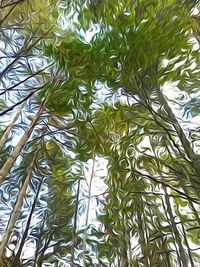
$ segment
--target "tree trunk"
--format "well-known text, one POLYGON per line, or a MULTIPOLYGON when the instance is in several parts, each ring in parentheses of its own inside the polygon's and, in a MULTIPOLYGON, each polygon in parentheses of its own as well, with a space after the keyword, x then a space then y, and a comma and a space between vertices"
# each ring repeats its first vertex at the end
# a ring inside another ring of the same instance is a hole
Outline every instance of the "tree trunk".
POLYGON ((132 254, 131 250, 130 235, 130 230, 128 228, 126 223, 128 220, 127 216, 124 214, 123 213, 122 222, 123 231, 124 235, 122 236, 123 242, 123 250, 122 248, 123 253, 122 257, 123 261, 123 266, 125 267, 125 266, 129 267, 133 267, 132 262, 132 254))
POLYGON ((29 231, 32 218, 37 202, 40 191, 43 181, 43 179, 41 179, 41 180, 38 187, 37 192, 34 199, 31 209, 26 225, 26 227, 23 234, 19 247, 15 256, 13 260, 12 267, 15 267, 19 265, 21 255, 23 247, 24 247, 25 242, 28 235, 28 231, 29 231))
POLYGON ((184 149, 187 156, 190 161, 192 166, 196 173, 197 177, 199 177, 200 179, 200 162, 198 158, 198 156, 194 151, 191 145, 179 123, 168 104, 163 94, 159 88, 158 87, 158 91, 159 99, 161 104, 164 108, 168 116, 168 118, 171 122, 171 123, 175 130, 184 149))
POLYGON ((84 232, 83 239, 83 266, 86 267, 87 267, 86 258, 86 253, 87 237, 87 232, 89 217, 90 206, 91 196, 92 181, 94 177, 95 167, 95 147, 93 150, 93 162, 91 174, 89 186, 89 191, 88 202, 86 214, 86 219, 84 232))
POLYGON ((38 256, 36 262, 37 265, 35 266, 40 267, 42 267, 44 259, 44 255, 50 243, 52 235, 50 233, 50 235, 46 241, 45 239, 45 243, 44 246, 40 252, 39 258, 38 256))
POLYGON ((143 225, 142 218, 142 214, 141 207, 137 212, 137 222, 138 226, 139 240, 141 249, 142 259, 144 259, 144 263, 146 267, 148 267, 149 266, 147 257, 146 252, 146 243, 145 238, 143 225))
POLYGON ((176 223, 175 223, 173 214, 171 206, 167 192, 166 188, 163 188, 165 193, 165 198, 167 210, 167 212, 169 215, 170 223, 172 227, 172 230, 174 234, 175 238, 175 240, 178 246, 178 250, 180 257, 180 262, 182 267, 188 267, 188 263, 184 249, 182 243, 179 232, 176 226, 176 223))
POLYGON ((118 245, 119 247, 119 254, 120 262, 120 266, 126 267, 130 267, 129 264, 128 253, 127 248, 128 250, 127 245, 127 244, 125 236, 125 229, 123 233, 123 234, 118 236, 118 237, 120 240, 118 244, 120 245, 118 245))
POLYGON ((30 125, 28 130, 24 133, 21 139, 17 145, 14 149, 12 154, 7 160, 0 171, 0 185, 2 184, 6 177, 6 176, 12 167, 18 156, 19 156, 22 149, 26 143, 33 131, 35 126, 41 115, 44 109, 44 105, 46 101, 47 98, 45 98, 43 102, 42 102, 38 111, 32 121, 30 125))
POLYGON ((74 261, 75 255, 76 238, 77 223, 78 207, 79 201, 80 185, 80 181, 79 179, 78 184, 76 196, 76 204, 75 209, 74 222, 73 237, 73 242, 71 256, 71 266, 74 267, 75 265, 74 261))
MULTIPOLYGON (((170 226, 172 239, 174 241, 172 241, 175 248, 175 250, 177 257, 177 262, 180 264, 176 266, 182 267, 181 259, 180 256, 176 241, 173 231, 171 228, 171 223, 167 208, 166 207, 165 199, 163 198, 161 198, 162 205, 165 215, 166 218, 169 222, 170 223, 168 227, 170 226)), ((174 258, 173 255, 172 257, 174 258)))
POLYGON ((44 227, 46 226, 44 226, 46 222, 46 214, 44 211, 44 214, 42 224, 40 228, 39 227, 38 236, 38 243, 36 247, 34 255, 35 255, 34 258, 34 265, 32 266, 37 267, 38 267, 37 264, 37 260, 39 256, 41 249, 42 251, 43 241, 43 237, 42 233, 44 233, 44 227))
POLYGON ((9 240, 10 236, 12 232, 18 216, 18 213, 22 206, 24 197, 26 193, 28 185, 29 185, 32 175, 35 162, 38 152, 36 152, 33 158, 29 168, 28 172, 21 189, 19 193, 16 201, 11 215, 5 232, 3 239, 0 245, 0 262, 3 262, 5 252, 7 244, 9 240))
POLYGON ((6 130, 2 136, 0 142, 0 151, 3 148, 6 142, 9 135, 10 134, 13 127, 15 123, 19 117, 26 103, 27 102, 24 102, 21 107, 19 111, 16 114, 10 124, 7 128, 6 130))
POLYGON ((178 210, 178 214, 181 221, 181 225, 180 223, 182 229, 184 241, 187 248, 189 261, 190 261, 190 265, 191 267, 195 267, 194 262, 192 256, 192 252, 189 245, 186 232, 184 227, 184 223, 182 221, 181 215, 178 210))
POLYGON ((5 21, 15 8, 17 6, 18 2, 16 3, 14 3, 14 4, 11 8, 0 21, 0 26, 1 28, 4 21, 5 21))
MULTIPOLYGON (((186 135, 180 125, 174 114, 169 106, 167 101, 165 97, 160 89, 158 85, 156 85, 157 87, 157 92, 160 104, 164 107, 164 109, 167 114, 166 120, 170 121, 178 136, 184 150, 198 178, 199 177, 200 179, 200 160, 198 156, 194 151, 186 135)), ((139 87, 137 80, 136 82, 136 77, 133 77, 131 84, 132 87, 136 87, 138 92, 138 96, 141 98, 142 102, 143 105, 151 112, 154 117, 157 124, 159 123, 157 119, 153 108, 152 107, 151 100, 148 95, 146 91, 143 82, 139 87)), ((127 90, 128 93, 131 90, 127 90)), ((170 133, 167 134, 170 136, 170 133)))

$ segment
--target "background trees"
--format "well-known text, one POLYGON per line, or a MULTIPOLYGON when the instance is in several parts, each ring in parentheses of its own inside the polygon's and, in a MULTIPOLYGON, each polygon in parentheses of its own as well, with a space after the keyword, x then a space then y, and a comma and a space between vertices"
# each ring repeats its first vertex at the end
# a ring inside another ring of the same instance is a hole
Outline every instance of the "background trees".
POLYGON ((199 266, 199 186, 200 166, 198 146, 199 56, 198 23, 199 5, 192 1, 100 1, 25 1, 1 1, 0 93, 1 97, 0 113, 1 125, 0 131, 1 167, 0 173, 1 213, 1 228, 0 261, 2 266, 160 266, 199 266))

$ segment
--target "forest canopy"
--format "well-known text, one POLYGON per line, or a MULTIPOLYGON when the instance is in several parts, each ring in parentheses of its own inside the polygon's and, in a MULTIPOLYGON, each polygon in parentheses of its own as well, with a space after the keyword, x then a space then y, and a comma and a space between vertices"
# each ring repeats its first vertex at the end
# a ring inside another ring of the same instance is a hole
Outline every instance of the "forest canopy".
POLYGON ((200 263, 200 93, 200 51, 200 5, 198 0, 23 0, 0 0, 0 203, 0 267, 46 267, 90 267, 94 266, 127 267, 197 267, 200 263))

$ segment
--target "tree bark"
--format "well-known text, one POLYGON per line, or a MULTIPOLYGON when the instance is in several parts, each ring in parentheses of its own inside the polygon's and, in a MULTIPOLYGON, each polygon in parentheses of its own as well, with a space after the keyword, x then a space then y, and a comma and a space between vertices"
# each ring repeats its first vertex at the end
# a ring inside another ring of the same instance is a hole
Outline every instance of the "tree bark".
POLYGON ((187 248, 189 261, 190 261, 190 265, 191 267, 195 267, 192 255, 192 252, 189 245, 186 232, 184 226, 183 222, 182 221, 181 215, 178 210, 178 214, 181 221, 181 225, 180 223, 182 229, 184 241, 187 248))
POLYGON ((43 181, 43 179, 41 179, 41 180, 38 187, 37 192, 34 199, 28 218, 26 225, 26 227, 23 234, 19 247, 15 256, 13 260, 13 262, 12 266, 15 267, 19 265, 21 253, 25 243, 26 239, 28 235, 28 231, 29 231, 32 218, 37 202, 40 191, 43 181))
POLYGON ((86 258, 86 253, 87 237, 88 224, 89 218, 90 205, 91 199, 91 193, 92 185, 92 181, 94 177, 95 169, 95 147, 93 150, 93 162, 91 174, 89 185, 89 189, 87 190, 89 190, 88 203, 86 213, 86 219, 84 232, 83 239, 83 266, 86 267, 87 267, 86 258))
POLYGON ((8 17, 10 15, 17 5, 18 2, 17 1, 14 5, 14 6, 11 7, 11 8, 6 14, 0 21, 0 27, 1 27, 3 23, 8 17))
POLYGON ((27 102, 24 102, 20 109, 16 114, 10 124, 7 128, 2 137, 1 136, 0 145, 0 151, 3 148, 6 142, 9 135, 10 134, 13 127, 15 123, 19 117, 26 103, 27 102))
MULTIPOLYGON (((198 178, 200 178, 200 158, 194 151, 186 135, 180 125, 178 121, 173 112, 169 106, 167 101, 161 90, 158 85, 156 85, 156 89, 158 96, 159 101, 161 105, 164 109, 167 114, 166 118, 163 118, 167 120, 165 121, 170 121, 170 122, 177 134, 180 142, 190 162, 190 163, 194 170, 198 178)), ((156 118, 156 114, 153 108, 152 107, 151 100, 146 91, 145 86, 142 82, 142 80, 140 80, 140 87, 137 80, 135 76, 133 76, 132 79, 130 86, 132 87, 136 87, 138 96, 141 98, 141 104, 147 108, 152 114, 154 116, 155 122, 161 126, 156 118)), ((168 133, 169 138, 171 134, 168 131, 168 133)), ((131 90, 126 89, 127 93, 131 90)), ((160 117, 163 119, 162 115, 160 117)), ((180 152, 179 148, 178 149, 180 152)))
POLYGON ((171 206, 167 192, 166 188, 163 188, 165 192, 165 199, 166 203, 167 211, 169 215, 170 221, 172 228, 172 230, 174 234, 176 243, 177 243, 179 255, 180 255, 180 262, 182 267, 188 267, 188 263, 184 249, 182 243, 179 232, 177 228, 176 223, 175 223, 173 214, 171 206))
POLYGON ((124 215, 123 213, 122 222, 123 231, 124 235, 122 237, 124 245, 123 243, 123 247, 122 252, 123 266, 125 267, 125 266, 129 267, 133 267, 132 260, 132 255, 130 239, 130 231, 126 223, 128 220, 128 219, 125 213, 124 215))
POLYGON ((73 242, 71 256, 71 266, 74 267, 75 265, 74 260, 75 256, 75 252, 76 240, 77 239, 76 236, 77 224, 78 208, 79 201, 80 185, 80 179, 78 182, 76 197, 76 204, 75 209, 74 222, 73 237, 73 242))
POLYGON ((2 184, 6 177, 6 176, 12 167, 18 156, 19 156, 22 149, 26 143, 33 131, 35 126, 41 115, 44 110, 44 107, 47 97, 46 97, 41 104, 38 111, 32 121, 30 125, 28 130, 24 133, 21 139, 17 145, 14 149, 12 154, 7 160, 0 171, 0 185, 2 184))
POLYGON ((198 177, 200 178, 200 169, 198 157, 194 151, 189 141, 179 123, 168 104, 167 101, 164 96, 160 89, 158 89, 159 99, 161 104, 164 108, 167 114, 168 114, 168 118, 171 122, 175 130, 184 149, 187 156, 191 163, 191 164, 195 171, 198 177))
MULTIPOLYGON (((140 208, 137 211, 136 215, 138 227, 139 239, 141 250, 142 259, 144 259, 144 263, 146 267, 148 267, 149 266, 148 261, 146 250, 146 242, 145 238, 143 225, 142 214, 141 206, 139 203, 140 208)), ((142 201, 142 199, 139 200, 142 201)))
POLYGON ((3 261, 5 254, 6 247, 15 224, 18 216, 18 213, 22 206, 24 197, 25 195, 32 176, 33 170, 35 163, 36 158, 38 154, 38 151, 37 151, 34 156, 30 165, 28 172, 18 196, 16 201, 11 215, 2 241, 0 245, 0 262, 4 262, 3 261))

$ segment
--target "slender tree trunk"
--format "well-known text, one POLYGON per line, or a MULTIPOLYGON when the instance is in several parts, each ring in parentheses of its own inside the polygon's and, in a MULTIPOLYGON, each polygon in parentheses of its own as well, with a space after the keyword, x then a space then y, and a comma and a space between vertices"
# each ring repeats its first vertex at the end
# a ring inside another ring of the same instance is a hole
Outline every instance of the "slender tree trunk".
POLYGON ((7 3, 3 4, 4 0, 1 0, 0 8, 2 9, 8 7, 10 7, 14 5, 22 2, 26 0, 19 0, 11 3, 7 3))
MULTIPOLYGON (((199 177, 200 179, 200 160, 197 155, 194 151, 189 141, 174 114, 169 106, 167 101, 165 97, 160 89, 158 85, 157 86, 157 91, 159 99, 161 106, 163 106, 167 115, 166 120, 169 120, 171 123, 176 132, 187 156, 190 161, 191 165, 193 168, 198 178, 199 177)), ((148 96, 144 87, 144 85, 140 86, 138 86, 138 82, 136 80, 134 76, 133 79, 131 83, 131 86, 135 86, 137 88, 139 97, 140 97, 143 102, 145 107, 151 112, 155 119, 155 115, 151 104, 151 101, 148 96)), ((159 121, 155 120, 156 124, 157 123, 159 121)), ((167 134, 170 136, 170 133, 167 134)), ((174 145, 176 145, 175 142, 174 145)))
POLYGON ((157 89, 160 103, 164 108, 168 116, 168 118, 171 122, 175 130, 184 149, 187 156, 190 161, 192 166, 195 171, 198 178, 200 178, 200 161, 198 158, 198 156, 194 151, 189 141, 174 114, 169 106, 165 97, 161 91, 159 87, 157 89))
POLYGON ((44 110, 44 105, 46 101, 47 98, 45 98, 43 102, 41 104, 38 111, 32 121, 30 125, 28 130, 24 133, 21 139, 17 145, 14 149, 12 154, 7 160, 0 171, 0 185, 2 184, 6 177, 6 176, 10 170, 17 158, 19 156, 22 149, 26 143, 34 129, 35 126, 41 115, 44 110))
POLYGON ((0 27, 1 27, 4 21, 5 21, 15 8, 17 6, 18 2, 14 4, 11 8, 0 21, 0 27))
POLYGON ((126 238, 128 250, 128 255, 129 263, 129 267, 133 267, 133 260, 132 256, 131 243, 131 235, 129 230, 126 230, 126 238))
POLYGON ((193 212, 198 223, 200 226, 200 219, 199 214, 194 205, 192 201, 189 200, 188 202, 190 207, 193 212))
POLYGON ((89 185, 89 189, 88 189, 89 191, 88 202, 86 214, 86 218, 84 234, 83 239, 83 266, 86 267, 87 267, 86 260, 86 253, 87 237, 88 223, 89 219, 90 203, 91 199, 91 195, 92 181, 94 176, 95 168, 95 148, 93 151, 93 162, 91 174, 89 185))
POLYGON ((78 182, 76 197, 76 205, 75 209, 74 222, 73 237, 73 242, 71 256, 71 266, 74 267, 75 265, 74 261, 75 255, 76 238, 77 223, 78 209, 79 200, 80 186, 80 179, 78 182))
MULTIPOLYGON (((193 185, 193 184, 191 180, 190 176, 187 177, 184 172, 181 168, 181 164, 180 166, 179 163, 175 163, 175 167, 173 171, 176 173, 176 171, 179 178, 183 180, 183 183, 182 188, 184 192, 186 195, 190 195, 190 194, 187 188, 184 184, 184 179, 187 179, 191 184, 192 187, 193 185), (178 167, 178 169, 179 171, 179 168, 181 173, 178 172, 176 167, 178 167)), ((197 211, 194 206, 193 202, 189 199, 188 198, 188 203, 195 216, 198 223, 200 224, 200 219, 197 211)), ((169 150, 167 146, 169 145, 167 143, 166 145, 167 149, 172 162, 174 161, 174 159, 169 150)), ((198 194, 199 195, 197 190, 195 186, 194 191, 196 194, 198 198, 198 194)), ((156 158, 156 154, 154 150, 154 155, 156 158)), ((162 177, 162 173, 160 172, 159 173, 162 177)), ((169 144, 171 145, 170 141, 169 144)))
POLYGON ((52 235, 50 235, 46 241, 44 246, 40 252, 40 254, 38 258, 37 259, 37 265, 35 266, 39 267, 42 267, 44 259, 44 255, 50 243, 52 235))
POLYGON ((126 234, 124 229, 123 233, 124 235, 119 236, 120 241, 119 242, 119 254, 120 262, 120 266, 127 267, 129 267, 128 250, 127 252, 128 247, 127 249, 127 244, 125 234, 126 234))
POLYGON ((35 162, 38 152, 36 152, 30 165, 30 167, 26 177, 23 184, 16 201, 11 215, 7 226, 6 229, 6 231, 4 235, 3 240, 0 245, 0 262, 4 262, 3 261, 5 250, 11 234, 12 232, 17 219, 18 213, 20 209, 22 206, 24 197, 26 193, 27 188, 30 182, 32 175, 35 162))
MULTIPOLYGON (((163 253, 162 254, 163 260, 165 264, 165 267, 171 267, 170 256, 170 251, 168 251, 164 249, 163 249, 163 253)), ((161 236, 162 246, 164 248, 165 248, 166 244, 166 239, 165 241, 164 236, 161 236)), ((160 222, 159 222, 161 229, 162 227, 162 226, 160 222)))
MULTIPOLYGON (((169 254, 166 256, 167 253, 166 252, 165 253, 166 249, 163 245, 163 243, 164 235, 161 235, 160 238, 161 242, 162 240, 162 245, 158 248, 163 251, 162 253, 158 253, 157 251, 154 252, 160 263, 162 259, 163 257, 163 266, 168 267, 170 267, 169 262, 169 254), (168 262, 164 259, 167 258, 168 262)), ((160 226, 156 225, 156 228, 160 228, 159 227, 162 229, 162 226, 159 219, 159 213, 157 214, 154 213, 151 208, 151 203, 150 205, 147 198, 146 203, 146 204, 148 207, 149 212, 148 217, 149 217, 151 222, 150 222, 153 227, 155 223, 154 224, 154 219, 153 219, 156 214, 157 218, 157 223, 159 223, 159 225, 160 226)), ((155 229, 155 232, 157 232, 157 229, 155 229)), ((152 233, 152 236, 150 232, 150 234, 152 237, 153 235, 152 233)), ((160 212, 159 209, 158 212, 160 212)), ((152 264, 151 266, 153 266, 152 264)), ((152 249, 151 250, 152 252, 152 249)))
POLYGON ((188 255, 190 263, 190 265, 191 267, 195 267, 194 262, 192 256, 191 250, 187 239, 187 235, 182 221, 181 215, 178 210, 178 214, 181 222, 181 226, 183 234, 184 241, 187 248, 188 255))
POLYGON ((0 151, 3 148, 6 142, 9 135, 10 134, 13 127, 15 123, 19 117, 26 103, 27 102, 24 102, 21 107, 19 111, 16 114, 10 124, 7 128, 2 137, 1 136, 0 145, 0 151))
MULTIPOLYGON (((190 173, 188 174, 185 173, 184 170, 185 169, 183 165, 175 160, 176 156, 176 152, 172 155, 169 149, 168 145, 169 143, 169 145, 173 151, 173 147, 170 141, 168 139, 168 144, 165 141, 166 148, 168 152, 169 156, 171 160, 174 164, 173 172, 177 173, 177 177, 181 177, 179 178, 183 180, 183 190, 188 196, 187 188, 184 184, 184 180, 188 180, 190 183, 194 193, 196 194, 197 198, 199 198, 199 183, 195 184, 194 181, 193 181, 190 173)), ((154 154, 156 157, 155 153, 154 154)))
MULTIPOLYGON (((173 242, 175 249, 177 257, 177 262, 180 264, 177 266, 182 267, 181 259, 177 245, 174 235, 173 230, 171 230, 171 234, 173 241, 173 242)), ((164 202, 164 198, 161 198, 162 205, 166 218, 169 222, 170 223, 169 225, 171 228, 171 223, 167 208, 166 207, 166 203, 164 202)))
POLYGON ((43 181, 43 179, 42 178, 37 189, 37 193, 36 194, 31 208, 26 225, 26 227, 23 234, 19 247, 15 256, 13 260, 12 267, 15 267, 19 265, 21 255, 26 239, 28 235, 28 231, 29 231, 32 218, 37 202, 40 191, 43 181))
POLYGON ((44 214, 42 224, 40 228, 39 229, 38 237, 39 235, 38 242, 38 243, 36 247, 34 255, 35 255, 34 260, 34 267, 37 267, 37 259, 39 256, 39 254, 42 249, 43 236, 42 233, 44 233, 44 227, 46 220, 46 214, 44 214))
POLYGON ((192 256, 191 249, 190 249, 186 234, 185 230, 183 225, 181 224, 182 229, 185 243, 187 248, 189 258, 190 264, 191 267, 195 267, 194 262, 192 256))
POLYGON ((122 243, 122 250, 121 261, 121 265, 125 267, 132 267, 132 256, 130 244, 130 233, 127 228, 126 223, 127 219, 125 215, 125 213, 122 219, 122 223, 123 231, 124 235, 122 237, 121 235, 122 243))
MULTIPOLYGON (((159 96, 159 100, 161 104, 164 108, 167 115, 166 120, 170 121, 175 131, 178 136, 180 142, 187 156, 186 160, 189 159, 189 161, 188 161, 191 165, 198 178, 200 178, 200 160, 197 155, 194 151, 189 141, 179 123, 168 104, 166 99, 165 98, 165 97, 159 88, 157 86, 157 91, 159 96)), ((141 96, 147 107, 152 114, 154 118, 156 123, 159 126, 164 128, 170 140, 177 149, 182 156, 184 157, 184 155, 181 151, 179 145, 176 144, 171 136, 170 132, 159 122, 156 115, 155 115, 151 106, 149 103, 149 99, 145 100, 144 96, 142 94, 141 96)), ((191 178, 190 180, 191 184, 196 188, 196 183, 194 183, 191 178)), ((199 197, 199 193, 197 189, 196 192, 199 197)), ((146 96, 145 94, 146 98, 148 98, 147 94, 146 96)))
POLYGON ((144 260, 145 267, 148 267, 149 266, 147 257, 146 252, 145 244, 146 244, 145 238, 143 225, 142 218, 142 213, 140 208, 137 212, 137 220, 138 228, 139 236, 139 240, 141 248, 141 251, 142 257, 144 260))
POLYGON ((32 175, 35 162, 38 152, 36 152, 33 158, 29 168, 28 172, 21 189, 19 193, 16 201, 11 215, 5 232, 3 239, 0 245, 0 262, 3 262, 5 252, 7 244, 9 240, 10 236, 12 232, 18 216, 18 213, 22 206, 24 197, 26 193, 28 185, 29 185, 32 175))
POLYGON ((184 249, 182 243, 179 232, 178 231, 176 224, 174 220, 174 218, 170 202, 169 197, 167 193, 167 192, 166 188, 163 188, 165 192, 165 199, 166 203, 167 211, 169 215, 170 221, 172 228, 172 230, 174 234, 176 243, 177 243, 180 257, 181 266, 184 267, 188 267, 188 263, 184 249))

